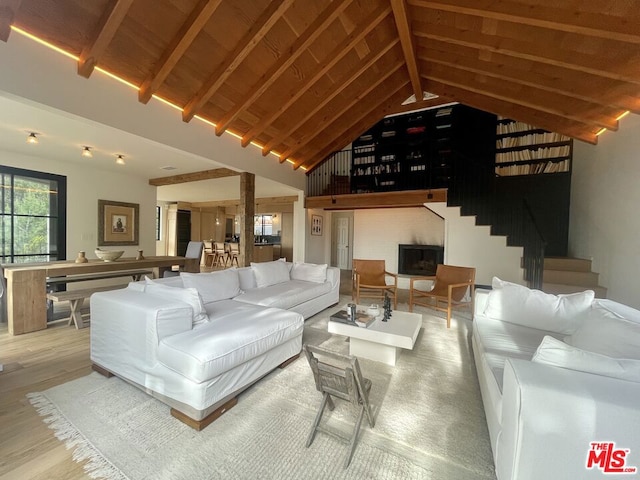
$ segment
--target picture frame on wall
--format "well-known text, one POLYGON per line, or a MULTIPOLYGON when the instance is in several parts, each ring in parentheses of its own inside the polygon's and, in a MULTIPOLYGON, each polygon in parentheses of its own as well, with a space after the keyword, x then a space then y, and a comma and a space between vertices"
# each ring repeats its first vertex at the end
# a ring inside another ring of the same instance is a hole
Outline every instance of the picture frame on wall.
POLYGON ((311 235, 322 235, 323 223, 323 217, 320 215, 312 215, 311 231, 311 235))
POLYGON ((106 200, 98 200, 98 246, 112 246, 135 245, 139 245, 139 204, 121 202, 106 200))

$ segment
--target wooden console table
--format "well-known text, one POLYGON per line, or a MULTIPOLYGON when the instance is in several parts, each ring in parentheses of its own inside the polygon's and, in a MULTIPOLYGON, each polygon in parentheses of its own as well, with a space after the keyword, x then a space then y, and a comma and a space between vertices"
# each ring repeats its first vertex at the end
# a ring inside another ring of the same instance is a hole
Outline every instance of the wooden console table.
POLYGON ((125 258, 112 262, 104 262, 100 260, 91 260, 87 263, 78 264, 73 261, 64 261, 22 264, 3 264, 7 287, 7 310, 8 330, 10 334, 15 335, 41 330, 47 328, 46 301, 46 286, 48 277, 58 277, 70 275, 82 275, 95 274, 95 279, 100 279, 100 273, 145 269, 152 269, 156 278, 161 277, 163 272, 175 265, 183 267, 186 272, 199 272, 199 259, 188 259, 184 257, 164 256, 154 256, 139 260, 131 258, 125 258))

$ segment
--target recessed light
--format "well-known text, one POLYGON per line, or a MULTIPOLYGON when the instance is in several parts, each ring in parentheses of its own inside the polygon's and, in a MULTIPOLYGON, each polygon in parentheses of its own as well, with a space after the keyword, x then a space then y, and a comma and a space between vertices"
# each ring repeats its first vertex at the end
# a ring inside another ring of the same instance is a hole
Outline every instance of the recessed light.
POLYGON ((169 171, 175 170, 178 168, 173 166, 167 165, 169 166, 164 166, 159 168, 162 170, 169 171))
POLYGON ((26 140, 27 143, 32 144, 38 144, 39 142, 39 140, 36 133, 32 132, 30 132, 26 140))
POLYGON ((125 165, 124 157, 125 156, 121 154, 117 154, 116 157, 116 163, 120 165, 125 165))
POLYGON ((91 149, 91 147, 87 146, 83 146, 83 149, 81 154, 83 157, 92 158, 93 156, 91 149))

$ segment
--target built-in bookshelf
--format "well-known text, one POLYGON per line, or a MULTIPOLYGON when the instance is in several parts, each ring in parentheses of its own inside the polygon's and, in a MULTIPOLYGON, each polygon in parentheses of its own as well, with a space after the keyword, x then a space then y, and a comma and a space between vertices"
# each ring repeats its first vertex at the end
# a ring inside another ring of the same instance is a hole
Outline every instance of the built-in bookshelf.
POLYGON ((568 137, 554 132, 550 132, 525 123, 498 117, 496 132, 496 142, 495 171, 498 176, 511 176, 545 174, 567 172, 571 171, 572 147, 572 140, 568 137))
POLYGON ((434 188, 448 188, 455 173, 455 163, 467 148, 472 155, 488 157, 481 160, 493 164, 493 133, 495 129, 495 116, 461 105, 449 105, 385 118, 354 141, 352 147, 351 192, 357 193, 434 188), (477 132, 482 132, 480 143, 487 145, 477 145, 477 132), (489 157, 487 151, 491 152, 489 157))

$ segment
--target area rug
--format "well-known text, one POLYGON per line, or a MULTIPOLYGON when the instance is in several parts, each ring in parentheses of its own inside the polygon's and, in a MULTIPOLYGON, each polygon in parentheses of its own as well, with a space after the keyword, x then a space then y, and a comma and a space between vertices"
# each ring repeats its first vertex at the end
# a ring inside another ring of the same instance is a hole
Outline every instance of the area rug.
MULTIPOLYGON (((395 367, 368 360, 360 360, 363 375, 372 380, 371 399, 377 425, 372 429, 364 422, 351 465, 345 471, 342 466, 348 447, 333 437, 319 433, 311 447, 305 448, 305 441, 322 397, 315 389, 311 372, 305 358, 301 357, 284 369, 273 372, 242 394, 237 405, 200 433, 193 430, 170 416, 168 407, 115 377, 108 379, 96 373, 30 396, 30 400, 59 439, 74 450, 74 460, 86 461, 85 470, 90 477, 112 479, 309 479, 329 478, 346 479, 421 479, 490 480, 495 478, 489 440, 469 342, 470 320, 456 317, 448 330, 443 319, 424 310, 422 328, 413 351, 404 351, 395 367)), ((330 310, 306 321, 303 341, 348 354, 348 343, 345 338, 328 334, 326 327, 330 310)), ((331 429, 349 437, 357 411, 339 400, 334 411, 326 413, 322 423, 331 429)))

